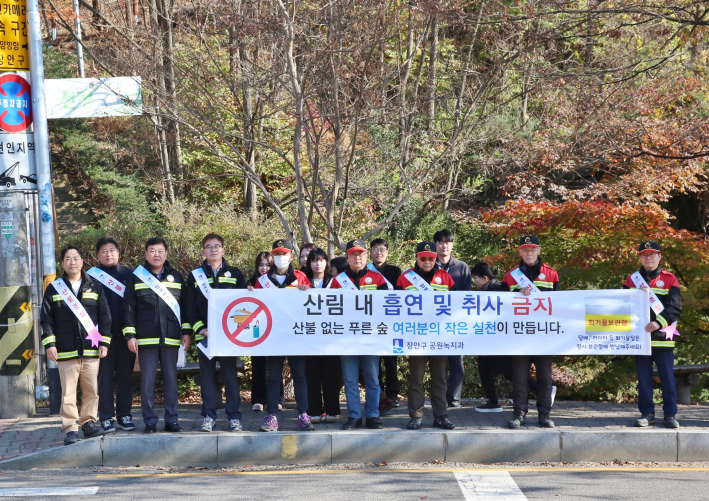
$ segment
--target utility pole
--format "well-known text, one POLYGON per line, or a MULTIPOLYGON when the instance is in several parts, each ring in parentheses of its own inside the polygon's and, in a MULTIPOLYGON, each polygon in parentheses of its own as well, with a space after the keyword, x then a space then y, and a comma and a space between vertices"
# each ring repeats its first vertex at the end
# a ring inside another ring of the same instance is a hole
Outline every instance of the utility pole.
MULTIPOLYGON (((38 294, 41 299, 46 288, 56 277, 56 259, 54 225, 55 215, 52 191, 49 140, 44 83, 45 79, 43 61, 40 12, 37 0, 27 0, 27 23, 29 39, 30 82, 32 91, 32 109, 34 129, 35 153, 38 193, 39 228, 36 232, 36 246, 38 259, 40 260, 42 277, 36 281, 39 287, 38 294)), ((50 391, 50 400, 53 404, 54 410, 58 411, 56 402, 60 397, 60 385, 57 362, 47 361, 47 374, 50 391)))

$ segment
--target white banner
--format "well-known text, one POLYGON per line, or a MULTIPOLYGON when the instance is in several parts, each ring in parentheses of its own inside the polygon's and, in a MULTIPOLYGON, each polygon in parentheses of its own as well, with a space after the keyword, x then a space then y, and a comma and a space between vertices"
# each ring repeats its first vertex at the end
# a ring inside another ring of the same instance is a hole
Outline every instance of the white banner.
POLYGON ((142 115, 142 100, 141 77, 86 78, 54 79, 45 79, 45 87, 47 119, 113 116, 142 115))
POLYGON ((277 289, 248 291, 222 289, 212 291, 209 303, 209 356, 332 355, 645 355, 651 354, 650 335, 643 329, 649 321, 648 294, 637 290, 608 290, 541 292, 527 296, 510 292, 466 292, 360 291, 311 289, 306 291, 277 289))

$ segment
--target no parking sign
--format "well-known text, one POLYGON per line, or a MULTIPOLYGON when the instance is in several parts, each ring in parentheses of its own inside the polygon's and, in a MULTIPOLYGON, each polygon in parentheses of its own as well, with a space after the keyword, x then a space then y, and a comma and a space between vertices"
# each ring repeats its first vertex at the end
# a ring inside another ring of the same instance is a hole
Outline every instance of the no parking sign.
POLYGON ((24 131, 29 128, 32 123, 31 96, 31 90, 29 82, 19 74, 7 73, 0 76, 0 129, 7 132, 14 133, 24 131))

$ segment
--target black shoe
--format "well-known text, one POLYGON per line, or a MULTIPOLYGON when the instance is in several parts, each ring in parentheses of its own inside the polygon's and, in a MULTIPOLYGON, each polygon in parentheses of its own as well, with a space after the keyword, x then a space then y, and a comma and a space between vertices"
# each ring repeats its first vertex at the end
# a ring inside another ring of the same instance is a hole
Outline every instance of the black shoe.
POLYGON ((343 430, 352 430, 356 429, 361 428, 362 424, 362 419, 360 418, 349 418, 346 422, 342 427, 343 430))
POLYGON ((422 418, 412 417, 407 424, 406 428, 410 430, 418 430, 422 428, 422 418))
POLYGON ((554 422, 551 420, 550 416, 547 412, 546 414, 539 414, 538 419, 538 423, 540 427, 547 428, 554 428, 555 426, 554 422))
POLYGON ((392 406, 396 408, 397 408, 401 405, 400 404, 398 397, 394 397, 392 398, 391 398, 393 402, 392 406))
POLYGON ((116 421, 115 426, 126 431, 133 431, 136 429, 135 425, 132 421, 132 416, 123 416, 116 421))
POLYGON ((434 418, 433 427, 436 427, 448 430, 453 430, 456 426, 448 419, 447 415, 434 418))
POLYGON ((514 414, 512 418, 508 423, 508 427, 512 429, 517 429, 523 426, 525 426, 526 422, 526 419, 524 415, 518 414, 514 414))
POLYGON ((664 418, 664 423, 667 428, 670 428, 675 429, 680 427, 680 425, 674 416, 667 416, 665 417, 664 418))
POLYGON ((179 424, 177 422, 173 423, 165 423, 165 431, 175 433, 183 431, 179 424))
POLYGON ((105 434, 104 430, 99 426, 95 426, 95 421, 88 421, 81 427, 83 434, 84 438, 87 439, 93 438, 101 436, 105 434))
POLYGON ((474 408, 475 412, 486 413, 496 413, 504 411, 502 407, 499 403, 497 404, 493 404, 488 400, 484 405, 478 406, 474 408))
POLYGON ((145 425, 144 434, 152 434, 157 432, 156 424, 147 424, 145 425))
POLYGON ((635 421, 635 426, 638 427, 646 427, 650 425, 654 425, 655 423, 655 415, 653 414, 645 414, 647 415, 642 415, 640 418, 635 421))
POLYGON ((68 432, 64 440, 64 445, 70 445, 78 442, 79 441, 79 437, 77 432, 68 432))
POLYGON ((366 428, 371 429, 382 429, 383 425, 379 417, 375 417, 371 418, 366 418, 365 423, 366 428))

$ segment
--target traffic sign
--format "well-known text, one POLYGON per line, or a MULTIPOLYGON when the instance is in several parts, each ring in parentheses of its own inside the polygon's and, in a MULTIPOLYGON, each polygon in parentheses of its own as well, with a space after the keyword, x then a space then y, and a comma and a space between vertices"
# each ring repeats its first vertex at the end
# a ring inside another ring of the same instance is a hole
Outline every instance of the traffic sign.
POLYGON ((29 82, 20 75, 9 73, 0 75, 0 129, 9 132, 21 132, 27 129, 32 123, 31 98, 31 90, 29 82))
POLYGON ((24 1, 0 0, 0 70, 29 70, 28 39, 27 27, 26 6, 24 1))
POLYGON ((222 319, 222 325, 224 332, 229 340, 238 346, 247 348, 259 345, 267 338, 270 333, 273 322, 270 311, 263 302, 252 297, 238 298, 230 304, 225 310, 222 319), (240 309, 233 309, 238 305, 240 309))

